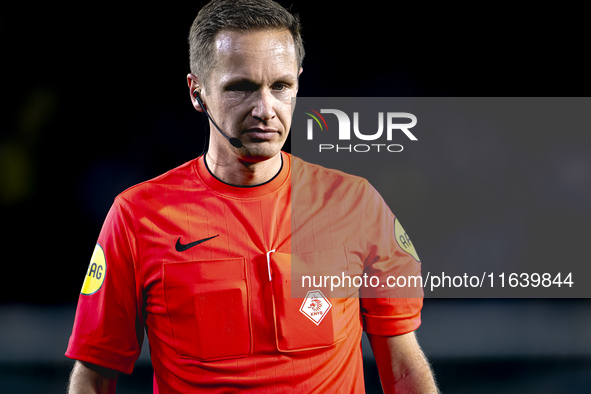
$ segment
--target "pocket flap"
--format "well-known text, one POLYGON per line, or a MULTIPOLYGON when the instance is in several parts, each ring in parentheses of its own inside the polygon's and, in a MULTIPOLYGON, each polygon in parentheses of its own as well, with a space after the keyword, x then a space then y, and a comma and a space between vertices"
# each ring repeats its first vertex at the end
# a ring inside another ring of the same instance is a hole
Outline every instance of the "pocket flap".
POLYGON ((163 278, 165 286, 178 285, 182 285, 207 282, 212 281, 239 280, 244 280, 246 277, 246 267, 244 263, 244 258, 234 258, 230 259, 223 259, 180 262, 171 262, 163 264, 164 274, 163 278))

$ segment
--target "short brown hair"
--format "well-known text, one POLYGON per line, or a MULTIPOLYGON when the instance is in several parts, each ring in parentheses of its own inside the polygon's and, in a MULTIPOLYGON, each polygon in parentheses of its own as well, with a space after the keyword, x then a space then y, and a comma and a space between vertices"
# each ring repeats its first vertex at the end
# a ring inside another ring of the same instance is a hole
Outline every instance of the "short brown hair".
POLYGON ((271 0, 212 0, 200 10, 191 27, 189 37, 190 66, 191 72, 199 77, 204 83, 209 78, 211 71, 211 66, 215 64, 214 40, 218 33, 224 29, 238 31, 247 31, 253 29, 288 29, 292 35, 295 46, 298 68, 302 66, 305 52, 301 35, 301 26, 298 15, 293 15, 279 4, 271 0))

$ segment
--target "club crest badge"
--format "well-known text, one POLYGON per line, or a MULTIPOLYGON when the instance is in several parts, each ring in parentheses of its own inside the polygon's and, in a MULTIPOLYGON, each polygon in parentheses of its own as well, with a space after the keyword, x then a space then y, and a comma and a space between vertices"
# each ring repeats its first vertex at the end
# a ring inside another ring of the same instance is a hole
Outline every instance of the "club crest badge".
POLYGON ((324 318, 332 307, 332 305, 328 299, 324 296, 320 290, 313 290, 308 292, 300 308, 300 312, 317 325, 319 325, 324 318))

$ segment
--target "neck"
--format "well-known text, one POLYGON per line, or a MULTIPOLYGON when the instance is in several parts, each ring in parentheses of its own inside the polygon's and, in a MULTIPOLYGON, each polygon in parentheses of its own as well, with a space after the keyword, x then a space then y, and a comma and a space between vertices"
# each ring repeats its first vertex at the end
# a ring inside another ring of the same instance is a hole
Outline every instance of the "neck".
POLYGON ((213 175, 220 180, 228 184, 239 186, 251 186, 265 183, 275 177, 280 170, 282 165, 282 161, 281 152, 266 160, 254 162, 237 159, 226 160, 218 155, 208 152, 205 157, 206 164, 213 175))

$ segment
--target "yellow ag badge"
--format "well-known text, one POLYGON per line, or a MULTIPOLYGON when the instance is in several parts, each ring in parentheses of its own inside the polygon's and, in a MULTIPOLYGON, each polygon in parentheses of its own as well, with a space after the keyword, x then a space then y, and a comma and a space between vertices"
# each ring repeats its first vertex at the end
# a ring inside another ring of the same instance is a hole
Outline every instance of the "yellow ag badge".
POLYGON ((416 251, 409 237, 399 222, 397 218, 395 218, 394 224, 396 241, 401 248, 405 251, 411 255, 420 263, 420 260, 416 251))
POLYGON ((106 259, 102 247, 97 243, 94 250, 84 282, 82 288, 81 293, 85 295, 90 295, 98 291, 101 287, 104 281, 106 274, 106 259))

